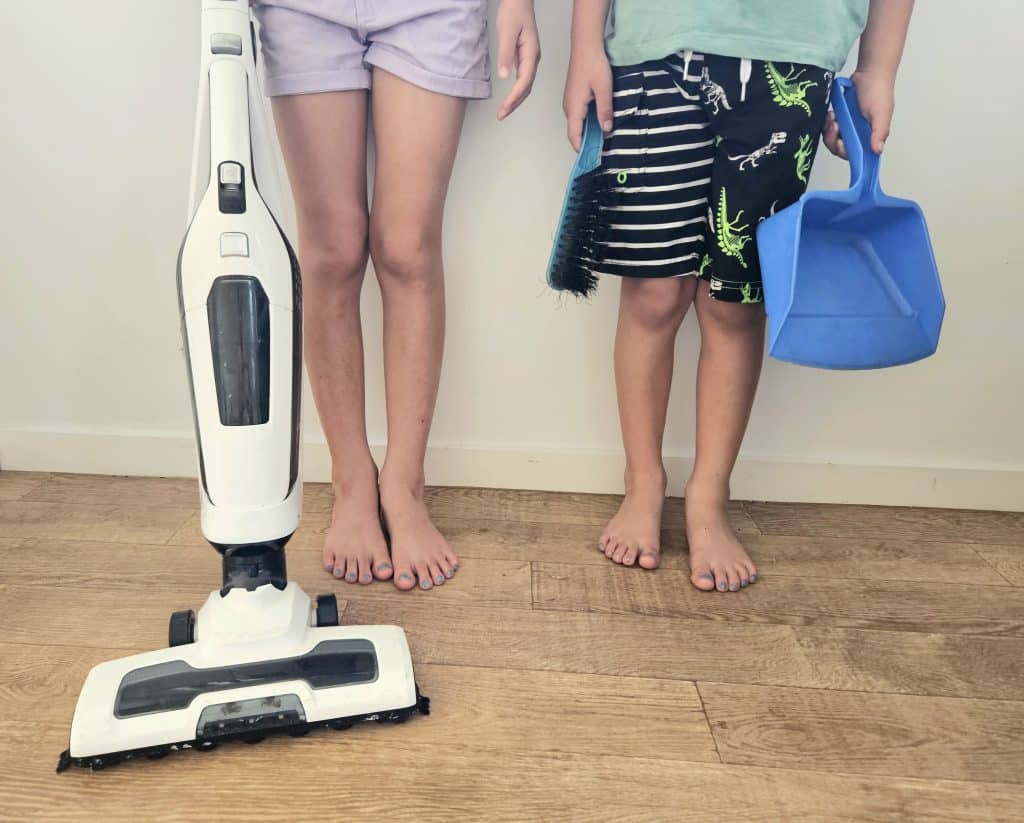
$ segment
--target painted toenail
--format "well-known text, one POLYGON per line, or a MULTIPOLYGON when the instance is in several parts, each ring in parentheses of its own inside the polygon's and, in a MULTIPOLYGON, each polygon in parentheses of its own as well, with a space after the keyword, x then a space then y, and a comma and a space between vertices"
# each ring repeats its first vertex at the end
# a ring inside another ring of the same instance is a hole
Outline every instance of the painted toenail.
POLYGON ((340 568, 335 567, 334 571, 334 575, 339 578, 343 576, 343 570, 340 568))
POLYGON ((325 566, 325 570, 329 573, 333 572, 334 568, 332 564, 328 564, 325 566))
POLYGON ((741 581, 740 585, 744 588, 748 586, 750 582, 749 580, 745 579, 741 581))
POLYGON ((741 585, 733 583, 735 584, 730 584, 729 589, 731 591, 738 591, 741 585))
POLYGON ((381 572, 389 570, 392 568, 391 564, 386 562, 381 562, 377 567, 377 572, 381 572))
POLYGON ((354 572, 349 572, 346 576, 346 580, 351 581, 355 581, 357 578, 357 574, 354 572))
POLYGON ((411 580, 412 578, 410 574, 405 572, 404 572, 400 574, 399 579, 404 580, 411 580))
POLYGON ((756 582, 758 578, 757 579, 757 574, 752 574, 749 581, 751 584, 756 582))
POLYGON ((710 573, 705 572, 700 575, 700 578, 703 579, 707 580, 712 581, 714 580, 713 575, 710 573))
POLYGON ((727 584, 724 582, 720 582, 718 585, 718 589, 721 591, 726 591, 727 589, 727 584))
POLYGON ((454 567, 449 567, 446 572, 446 577, 450 578, 454 575, 455 571, 454 567))
POLYGON ((423 579, 421 582, 421 586, 423 589, 427 589, 431 588, 431 583, 429 579, 423 579))
POLYGON ((438 575, 435 579, 435 583, 439 585, 443 583, 445 579, 446 578, 442 575, 438 575))
POLYGON ((373 576, 368 573, 366 573, 361 576, 361 581, 365 583, 371 582, 373 576))

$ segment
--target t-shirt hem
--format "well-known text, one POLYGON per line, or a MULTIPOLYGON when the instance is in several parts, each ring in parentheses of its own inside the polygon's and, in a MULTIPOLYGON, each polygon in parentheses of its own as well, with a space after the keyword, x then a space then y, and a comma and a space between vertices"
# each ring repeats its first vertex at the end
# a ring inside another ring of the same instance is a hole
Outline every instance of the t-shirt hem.
POLYGON ((638 43, 616 42, 614 36, 607 39, 606 46, 610 62, 617 66, 633 65, 660 58, 684 49, 690 49, 698 52, 731 57, 790 62, 811 65, 837 72, 845 64, 848 54, 844 54, 839 60, 834 53, 822 51, 821 47, 814 45, 731 35, 727 37, 705 32, 686 30, 638 43))

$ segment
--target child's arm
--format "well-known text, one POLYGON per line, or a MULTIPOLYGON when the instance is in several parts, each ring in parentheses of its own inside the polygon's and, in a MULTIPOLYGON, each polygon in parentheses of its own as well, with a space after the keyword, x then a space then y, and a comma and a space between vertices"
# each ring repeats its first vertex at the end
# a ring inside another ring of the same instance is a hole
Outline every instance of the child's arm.
MULTIPOLYGON (((857 68, 852 77, 861 111, 872 127, 871 147, 874 152, 880 154, 889 135, 894 108, 894 89, 896 74, 902 55, 915 0, 871 0, 867 25, 861 37, 857 68)), ((823 135, 827 147, 835 154, 846 158, 845 147, 842 143, 834 116, 830 113, 823 135)))
POLYGON ((604 47, 604 31, 610 0, 575 0, 573 14, 571 54, 563 101, 563 108, 567 118, 568 138, 574 149, 579 151, 582 135, 582 130, 590 100, 596 100, 598 118, 602 128, 606 132, 611 130, 613 122, 612 89, 612 72, 604 47))
POLYGON ((516 82, 499 108, 498 119, 503 120, 517 108, 531 92, 541 55, 539 37, 534 10, 534 0, 501 0, 497 17, 498 39, 499 43, 498 76, 503 79, 509 77, 514 66, 517 76, 516 82))

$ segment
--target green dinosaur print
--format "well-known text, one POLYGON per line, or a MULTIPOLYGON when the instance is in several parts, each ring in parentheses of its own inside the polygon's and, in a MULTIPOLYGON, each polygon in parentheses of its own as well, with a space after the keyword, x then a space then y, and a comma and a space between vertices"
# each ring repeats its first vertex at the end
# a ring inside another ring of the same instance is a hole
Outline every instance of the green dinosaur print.
POLYGON ((805 110, 807 115, 811 117, 811 109, 806 100, 807 89, 814 87, 819 84, 815 81, 807 80, 799 81, 799 78, 807 69, 796 70, 791 64, 788 72, 784 76, 773 63, 768 60, 765 65, 768 80, 774 102, 783 107, 798 106, 805 110))
POLYGON ((748 224, 739 225, 743 210, 741 210, 730 220, 727 209, 727 200, 726 189, 722 187, 720 194, 715 224, 715 233, 719 248, 724 254, 736 258, 744 268, 748 268, 742 250, 752 239, 752 235, 743 233, 749 228, 748 224))
POLYGON ((799 139, 799 146, 794 156, 796 161, 796 175, 799 180, 804 183, 808 182, 808 173, 811 167, 811 157, 813 150, 812 139, 810 135, 801 135, 799 139))
POLYGON ((712 259, 709 254, 705 253, 699 267, 698 276, 703 277, 707 268, 711 265, 712 259))
POLYGON ((744 283, 740 290, 742 298, 741 303, 744 304, 752 304, 760 302, 760 300, 752 296, 752 284, 748 283, 744 283))

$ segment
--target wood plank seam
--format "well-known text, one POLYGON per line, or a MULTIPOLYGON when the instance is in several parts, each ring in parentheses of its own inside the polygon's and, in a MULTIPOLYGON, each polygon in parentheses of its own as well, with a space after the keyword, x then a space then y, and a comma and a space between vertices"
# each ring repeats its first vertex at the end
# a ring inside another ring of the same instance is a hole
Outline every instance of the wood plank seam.
POLYGON ((988 566, 1001 578, 1006 581, 1009 586, 1013 587, 1014 583, 1002 572, 998 566, 979 550, 978 546, 985 547, 989 544, 970 544, 970 547, 979 558, 988 566))
POLYGON ((703 694, 701 693, 699 681, 692 681, 694 684, 701 710, 703 715, 714 745, 715 751, 720 763, 726 765, 721 753, 708 713, 705 706, 703 694))

